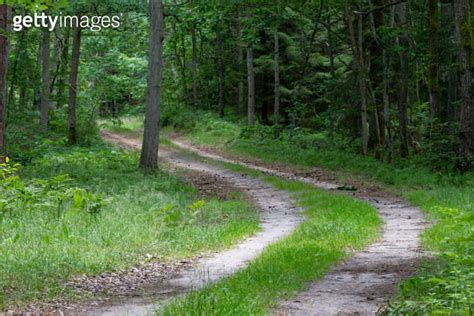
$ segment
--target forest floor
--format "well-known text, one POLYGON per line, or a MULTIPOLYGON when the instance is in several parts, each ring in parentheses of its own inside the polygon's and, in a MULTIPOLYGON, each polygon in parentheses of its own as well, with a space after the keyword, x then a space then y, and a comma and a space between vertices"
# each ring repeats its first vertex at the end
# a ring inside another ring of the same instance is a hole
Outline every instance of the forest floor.
MULTIPOLYGON (((422 255, 419 239, 420 233, 427 226, 419 209, 408 206, 399 199, 393 197, 375 186, 354 182, 336 183, 333 175, 321 169, 308 171, 281 165, 271 165, 246 159, 233 159, 223 157, 221 153, 212 152, 194 147, 179 139, 174 139, 171 146, 162 152, 162 158, 168 163, 180 168, 189 169, 200 174, 222 177, 234 187, 246 191, 261 209, 262 213, 263 230, 255 237, 248 239, 231 250, 218 254, 213 259, 205 258, 179 274, 180 284, 189 290, 204 285, 201 278, 196 278, 196 271, 208 270, 207 280, 215 281, 245 266, 249 260, 256 257, 265 247, 291 232, 300 222, 288 192, 276 189, 260 180, 260 176, 244 169, 255 170, 263 174, 306 183, 324 189, 335 190, 365 201, 375 206, 384 222, 381 238, 362 251, 353 251, 352 257, 337 265, 321 280, 308 285, 308 279, 303 284, 302 291, 295 297, 290 296, 282 300, 281 294, 279 304, 274 302, 265 308, 273 307, 276 314, 309 314, 327 315, 340 313, 359 314, 373 314, 383 308, 390 296, 394 293, 396 284, 406 277, 414 273, 422 255), (183 154, 172 147, 196 154, 199 158, 183 154), (237 165, 238 174, 227 169, 235 169, 237 165), (228 165, 216 165, 216 162, 224 163, 228 165), (209 159, 203 162, 201 158, 209 159)), ((130 135, 126 136, 105 132, 102 136, 117 145, 131 149, 140 148, 140 140, 130 135)), ((125 314, 131 311, 150 307, 141 303, 126 302, 104 310, 95 310, 101 313, 125 314)), ((196 305, 196 296, 176 302, 172 302, 178 310, 183 311, 196 305)), ((165 312, 174 311, 172 307, 165 308, 165 312)), ((167 285, 175 283, 175 278, 167 285)), ((215 182, 211 177, 208 182, 215 182)))

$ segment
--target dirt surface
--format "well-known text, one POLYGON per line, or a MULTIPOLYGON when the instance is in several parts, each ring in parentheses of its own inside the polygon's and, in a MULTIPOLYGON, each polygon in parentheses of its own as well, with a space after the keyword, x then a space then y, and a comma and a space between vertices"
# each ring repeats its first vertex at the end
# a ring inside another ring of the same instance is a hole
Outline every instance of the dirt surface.
POLYGON ((420 234, 427 226, 422 213, 419 209, 412 207, 382 191, 376 186, 356 183, 357 187, 352 183, 340 185, 333 182, 334 176, 330 174, 326 175, 322 170, 310 171, 295 170, 288 167, 274 169, 262 163, 255 165, 246 161, 232 159, 228 157, 223 157, 209 150, 198 149, 179 139, 172 140, 175 146, 210 159, 231 163, 237 163, 252 169, 280 177, 302 181, 324 189, 340 190, 357 198, 367 201, 376 207, 384 223, 382 235, 379 241, 373 244, 363 251, 355 254, 352 258, 338 265, 320 281, 311 284, 301 293, 290 300, 280 302, 278 308, 274 310, 274 315, 373 315, 381 313, 384 309, 388 298, 394 293, 397 284, 404 278, 413 274, 423 255, 420 243, 420 234))
MULTIPOLYGON (((98 306, 89 306, 80 314, 93 315, 143 315, 151 313, 155 308, 154 304, 158 301, 163 301, 174 295, 198 288, 232 274, 246 266, 249 262, 260 254, 266 246, 290 234, 302 220, 299 209, 293 207, 289 193, 274 188, 263 181, 224 169, 208 163, 198 161, 190 155, 172 150, 160 150, 160 159, 174 168, 185 170, 185 178, 193 177, 195 182, 206 182, 205 187, 212 186, 205 190, 210 190, 220 182, 225 189, 218 194, 226 195, 236 190, 243 192, 251 199, 260 212, 261 231, 255 235, 244 240, 228 250, 202 257, 196 260, 189 266, 178 271, 173 277, 161 280, 161 284, 153 284, 153 289, 147 292, 147 297, 133 296, 123 297, 116 301, 109 301, 98 306), (208 180, 204 180, 206 174, 208 180)), ((111 133, 102 133, 105 139, 127 149, 138 149, 141 145, 139 141, 111 133)))

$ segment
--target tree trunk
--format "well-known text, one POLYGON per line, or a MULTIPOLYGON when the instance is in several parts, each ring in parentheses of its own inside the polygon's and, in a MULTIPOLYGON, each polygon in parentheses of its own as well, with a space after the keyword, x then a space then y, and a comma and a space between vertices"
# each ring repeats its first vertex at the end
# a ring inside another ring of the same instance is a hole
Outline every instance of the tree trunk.
POLYGON ((243 72, 244 66, 244 52, 243 52, 241 36, 242 36, 240 19, 241 19, 240 15, 240 11, 238 8, 237 15, 237 36, 238 48, 237 46, 238 52, 238 70, 239 68, 238 75, 238 113, 242 115, 244 107, 244 76, 243 72))
POLYGON ((5 163, 7 155, 7 147, 5 135, 5 125, 6 93, 7 81, 8 61, 8 52, 9 44, 8 37, 4 35, 8 33, 8 23, 10 7, 6 5, 0 5, 0 162, 5 163))
MULTIPOLYGON (((355 30, 353 21, 351 4, 351 0, 345 0, 345 13, 348 26, 351 37, 351 43, 354 59, 355 66, 358 73, 359 91, 361 99, 361 116, 362 146, 363 154, 366 155, 368 151, 368 138, 367 115, 367 97, 366 76, 365 63, 363 54, 363 50, 361 36, 359 29, 359 36, 357 35, 355 30)), ((358 23, 360 27, 362 22, 362 17, 360 14, 358 23)))
POLYGON ((255 85, 254 68, 253 49, 250 45, 247 49, 247 59, 248 81, 248 124, 252 125, 255 124, 255 85))
POLYGON ((430 100, 430 122, 432 122, 435 117, 442 118, 442 109, 440 103, 439 67, 440 60, 439 51, 439 42, 440 20, 440 5, 439 0, 428 0, 429 24, 429 42, 430 62, 428 83, 430 100))
POLYGON ((145 171, 151 171, 158 168, 158 159, 160 123, 160 106, 163 53, 164 25, 163 6, 162 0, 149 0, 150 22, 149 54, 148 75, 148 81, 144 130, 143 142, 140 161, 140 168, 145 171))
POLYGON ((67 68, 69 57, 69 48, 70 32, 70 28, 67 28, 64 37, 60 61, 61 70, 58 82, 57 99, 57 108, 62 108, 65 102, 63 99, 64 91, 65 91, 66 79, 67 68))
POLYGON ((401 76, 400 79, 399 114, 399 123, 400 145, 400 153, 403 158, 407 158, 409 154, 408 137, 407 127, 408 123, 407 110, 408 112, 408 86, 409 82, 408 69, 409 64, 408 63, 408 47, 409 43, 408 36, 406 12, 406 3, 401 3, 397 5, 399 22, 403 30, 403 34, 401 38, 401 43, 402 51, 400 55, 400 72, 401 76))
POLYGON ((460 75, 462 100, 461 111, 460 152, 462 160, 460 168, 465 171, 472 169, 474 166, 474 100, 473 96, 474 88, 474 49, 472 23, 472 10, 470 0, 454 0, 455 6, 455 17, 457 25, 459 41, 459 53, 460 75))
POLYGON ((48 127, 49 108, 50 86, 51 82, 50 71, 50 32, 47 28, 43 30, 42 51, 42 84, 41 107, 41 116, 40 120, 41 126, 43 131, 46 132, 48 127))
POLYGON ((72 57, 71 66, 71 72, 69 92, 68 117, 68 138, 70 144, 77 144, 76 115, 77 92, 78 78, 78 71, 80 59, 81 32, 81 28, 76 28, 74 32, 73 39, 72 57))
POLYGON ((274 124, 277 129, 279 128, 280 120, 280 68, 279 61, 280 57, 279 36, 278 30, 279 29, 275 28, 274 33, 274 124))
POLYGON ((192 82, 193 88, 192 86, 193 94, 193 105, 195 109, 197 108, 198 100, 197 75, 198 57, 197 53, 196 32, 196 24, 193 20, 191 31, 192 47, 192 82))
POLYGON ((224 75, 225 73, 222 52, 222 40, 221 36, 220 25, 217 25, 216 38, 216 51, 218 63, 219 83, 219 102, 218 100, 219 115, 222 119, 223 118, 225 113, 224 94, 224 75))

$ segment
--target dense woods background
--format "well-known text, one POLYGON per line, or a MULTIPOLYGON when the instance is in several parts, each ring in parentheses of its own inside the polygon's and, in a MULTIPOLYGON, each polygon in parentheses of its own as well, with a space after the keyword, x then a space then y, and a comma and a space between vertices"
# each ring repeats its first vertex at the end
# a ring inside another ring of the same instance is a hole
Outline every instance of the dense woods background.
MULTIPOLYGON (((266 133, 276 138, 288 133, 302 140, 302 147, 325 143, 388 161, 413 156, 421 157, 435 169, 447 172, 464 171, 471 168, 474 144, 474 124, 472 98, 473 47, 472 26, 472 2, 467 0, 443 1, 336 0, 290 1, 193 1, 183 2, 165 1, 163 29, 154 41, 163 36, 162 125, 173 124, 181 128, 194 123, 192 111, 205 110, 216 111, 221 117, 229 113, 248 120, 250 134, 266 133)), ((68 115, 69 143, 86 142, 95 130, 95 120, 99 117, 117 117, 123 114, 144 112, 147 82, 147 57, 149 49, 148 5, 142 1, 90 1, 50 3, 49 14, 102 15, 120 15, 122 26, 118 29, 104 29, 100 32, 64 28, 49 32, 38 28, 26 29, 3 36, 0 70, 7 79, 3 81, 2 109, 4 117, 1 138, 12 146, 1 155, 19 155, 15 147, 27 140, 16 139, 19 130, 42 126, 37 131, 65 129, 68 115)), ((19 4, 8 8, 2 5, 3 29, 8 29, 6 14, 24 15, 29 11, 19 4)))
MULTIPOLYGON (((474 297, 474 235, 473 224, 474 113, 473 94, 474 50, 473 0, 148 0, 4 0, 0 2, 0 310, 36 301, 75 296, 63 286, 75 275, 97 275, 138 265, 152 253, 159 253, 159 259, 188 258, 207 250, 215 251, 258 230, 258 216, 247 202, 240 198, 228 200, 203 197, 165 170, 157 171, 161 127, 171 139, 177 133, 187 140, 230 155, 309 170, 319 167, 385 188, 424 210, 437 223, 423 234, 423 245, 435 256, 413 277, 402 283, 386 310, 393 314, 472 314, 474 297), (88 28, 67 27, 50 30, 35 27, 13 32, 12 16, 36 13, 79 16, 120 16, 121 27, 94 31, 88 28), (143 136, 141 157, 106 144, 100 139, 101 128, 137 139, 143 136)), ((359 235, 347 227, 362 224, 357 202, 347 197, 345 211, 359 218, 346 217, 341 228, 329 217, 321 222, 318 213, 341 214, 340 195, 327 200, 322 192, 304 191, 311 199, 311 213, 323 232, 336 240, 342 231, 359 240, 359 235)), ((253 293, 240 288, 252 308, 257 300, 263 309, 269 307, 253 293)), ((307 229, 308 246, 316 239, 327 240, 318 230, 307 229)), ((291 254, 303 252, 297 241, 295 248, 284 246, 291 254)), ((217 306, 212 298, 202 297, 211 308, 217 306)), ((280 183, 284 189, 295 193, 291 185, 280 183)), ((285 266, 291 274, 299 265, 285 266)), ((358 227, 363 235, 370 230, 358 227)), ((223 297, 236 293, 226 290, 223 297)))

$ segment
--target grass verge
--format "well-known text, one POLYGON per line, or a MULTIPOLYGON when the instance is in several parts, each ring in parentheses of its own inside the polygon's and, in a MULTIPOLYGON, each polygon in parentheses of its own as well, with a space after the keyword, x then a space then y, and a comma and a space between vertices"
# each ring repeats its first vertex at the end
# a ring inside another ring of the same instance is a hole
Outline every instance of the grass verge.
MULTIPOLYGON (((258 216, 247 202, 239 198, 227 201, 201 197, 193 187, 164 172, 158 172, 145 176, 137 170, 137 154, 123 151, 107 145, 100 143, 93 147, 81 148, 50 145, 50 152, 21 169, 21 177, 11 176, 0 181, 0 310, 20 306, 32 301, 75 297, 73 293, 62 285, 74 275, 93 274, 122 269, 140 263, 149 254, 167 261, 192 256, 200 252, 225 248, 237 240, 254 233, 258 230, 258 216)), ((9 170, 14 174, 14 166, 8 166, 9 170)))
MULTIPOLYGON (((306 210, 306 219, 292 235, 277 243, 270 246, 245 269, 218 283, 174 300, 158 312, 162 315, 264 315, 273 306, 278 298, 290 297, 299 292, 307 282, 320 278, 329 268, 347 255, 348 251, 360 249, 376 239, 381 222, 374 208, 365 202, 317 189, 312 186, 300 182, 283 180, 275 177, 262 176, 263 179, 280 189, 291 191, 298 205, 306 210)), ((245 167, 232 165, 227 165, 232 171, 249 172, 245 167)), ((254 171, 250 171, 252 176, 259 175, 254 171)))
POLYGON ((212 115, 199 115, 198 123, 184 135, 194 144, 212 147, 231 155, 242 157, 256 158, 269 163, 273 162, 300 167, 320 167, 335 171, 342 177, 359 177, 364 181, 372 181, 382 184, 389 190, 400 194, 408 201, 420 207, 435 224, 423 234, 424 246, 435 253, 438 259, 435 264, 427 263, 420 273, 402 283, 397 294, 390 303, 390 314, 473 314, 474 307, 474 173, 460 175, 432 172, 428 163, 416 157, 406 161, 398 160, 390 165, 370 157, 363 157, 354 153, 350 150, 342 150, 333 144, 336 140, 318 135, 292 135, 286 134, 277 140, 257 128, 253 130, 237 123, 221 120, 212 115))

